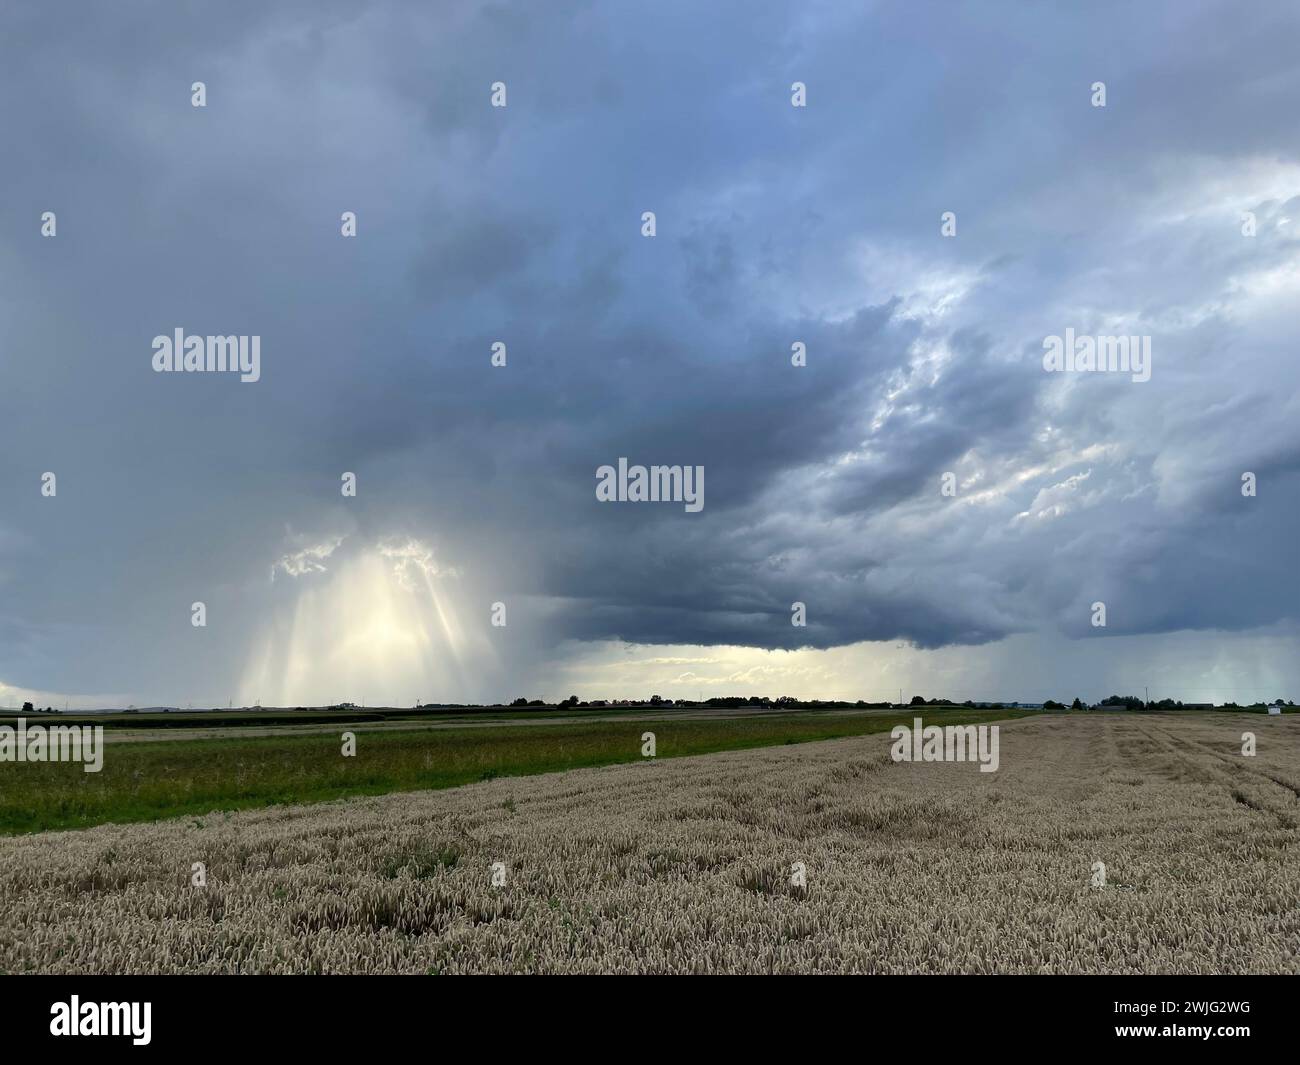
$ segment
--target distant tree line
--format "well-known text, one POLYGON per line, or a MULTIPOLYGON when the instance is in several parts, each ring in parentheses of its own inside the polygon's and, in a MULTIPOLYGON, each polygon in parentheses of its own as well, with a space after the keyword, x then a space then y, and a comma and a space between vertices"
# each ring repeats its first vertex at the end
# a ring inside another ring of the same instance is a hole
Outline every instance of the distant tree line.
MULTIPOLYGON (((580 701, 575 694, 558 703, 548 703, 542 699, 516 698, 509 705, 513 707, 545 708, 550 707, 581 707, 598 708, 622 704, 735 709, 752 707, 890 709, 904 705, 888 701, 802 699, 790 696, 773 698, 765 696, 719 696, 701 700, 678 699, 666 700, 657 695, 643 700, 602 700, 580 701)), ((1186 703, 1168 698, 1149 702, 1138 696, 1113 694, 1094 704, 1087 703, 1077 696, 1068 704, 1050 699, 1041 704, 1044 710, 1086 710, 1102 706, 1121 707, 1131 711, 1150 710, 1204 710, 1213 704, 1186 703)), ((928 698, 915 694, 906 705, 910 707, 930 707, 953 706, 984 709, 1007 709, 1025 705, 1014 702, 977 702, 969 699, 961 702, 945 697, 928 698)), ((1244 709, 1233 702, 1221 704, 1221 709, 1244 709)), ((1295 706, 1290 700, 1279 698, 1271 704, 1295 706)), ((1260 707, 1270 704, 1259 703, 1250 705, 1260 707)))

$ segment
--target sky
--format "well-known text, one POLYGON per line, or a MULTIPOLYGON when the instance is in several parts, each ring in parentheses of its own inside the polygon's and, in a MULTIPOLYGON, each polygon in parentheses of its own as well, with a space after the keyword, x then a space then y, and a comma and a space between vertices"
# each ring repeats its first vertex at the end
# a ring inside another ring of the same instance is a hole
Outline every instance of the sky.
POLYGON ((0 704, 209 706, 760 695, 814 698, 1099 699, 1113 692, 1206 701, 1300 698, 1296 530, 1300 514, 1300 137, 1300 9, 1293 4, 1165 3, 237 3, 6 4, 0 16, 0 426, 0 704), (156 372, 154 337, 184 334, 260 337, 260 375, 156 372), (599 469, 627 463, 704 468, 704 506, 599 499, 599 469), (1045 340, 1069 336, 1150 338, 1149 375, 1045 369, 1045 340))

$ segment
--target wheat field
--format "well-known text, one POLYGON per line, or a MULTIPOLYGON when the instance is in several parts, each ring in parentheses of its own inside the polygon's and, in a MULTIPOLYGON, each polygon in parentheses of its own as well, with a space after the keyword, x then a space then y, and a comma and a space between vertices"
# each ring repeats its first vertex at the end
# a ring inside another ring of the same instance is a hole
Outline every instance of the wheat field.
POLYGON ((1001 769, 985 775, 973 764, 894 764, 884 735, 491 781, 453 789, 0 839, 0 969, 6 972, 187 973, 840 973, 1120 973, 1300 973, 1300 717, 1185 715, 1046 716, 1001 724, 1001 769), (1242 732, 1258 736, 1257 755, 1242 756, 1242 732), (194 863, 205 865, 206 887, 193 886, 194 863), (1097 862, 1105 865, 1105 887, 1093 886, 1097 862), (791 882, 798 862, 807 886, 791 882))

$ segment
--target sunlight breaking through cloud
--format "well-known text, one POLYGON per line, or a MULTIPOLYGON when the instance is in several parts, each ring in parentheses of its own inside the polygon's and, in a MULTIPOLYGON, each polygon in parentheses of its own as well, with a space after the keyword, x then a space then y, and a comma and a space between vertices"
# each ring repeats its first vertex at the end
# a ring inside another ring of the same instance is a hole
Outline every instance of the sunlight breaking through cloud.
POLYGON ((339 551, 341 539, 328 549, 306 549, 291 556, 293 567, 277 563, 278 568, 299 577, 258 638, 240 684, 241 700, 266 705, 319 705, 343 700, 388 705, 407 705, 461 689, 471 660, 477 669, 494 656, 485 638, 470 636, 461 621, 463 611, 453 598, 457 572, 437 565, 432 548, 417 539, 405 537, 339 551))

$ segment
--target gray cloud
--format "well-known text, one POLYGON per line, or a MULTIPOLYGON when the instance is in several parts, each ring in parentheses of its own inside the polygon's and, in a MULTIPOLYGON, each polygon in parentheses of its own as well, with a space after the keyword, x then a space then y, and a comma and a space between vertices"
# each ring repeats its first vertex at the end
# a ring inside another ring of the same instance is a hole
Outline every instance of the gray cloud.
POLYGON ((1295 623, 1299 588, 1290 558, 1300 467, 1295 337, 1300 275, 1300 161, 1292 131, 1300 84, 1290 53, 1300 13, 1182 5, 970 9, 922 4, 863 12, 823 3, 782 10, 670 4, 640 11, 602 5, 233 4, 112 10, 27 6, 0 15, 0 116, 11 148, 0 212, 0 423, 0 681, 32 690, 226 698, 306 584, 269 581, 271 566, 298 542, 344 537, 335 569, 299 578, 320 584, 391 536, 416 536, 460 575, 443 588, 468 630, 445 696, 492 697, 531 678, 574 640, 828 648, 870 639, 979 646, 1020 632, 1079 639, 1295 623), (150 340, 175 329, 263 336, 263 379, 256 384, 150 372, 150 340), (1067 329, 1153 336, 1152 381, 1045 374, 1041 339, 1067 329), (706 510, 596 502, 594 469, 618 458, 706 467, 706 510), (489 602, 515 604, 509 635, 486 627, 489 602), (214 621, 199 635, 188 624, 189 603, 203 599, 214 621), (790 81, 809 83, 808 109, 789 107, 790 81), (487 107, 492 81, 508 82, 509 107, 487 107), (358 212, 358 239, 338 235, 343 210, 358 212), (342 471, 358 472, 358 498, 338 496, 342 471), (43 210, 58 211, 59 237, 40 238, 43 210), (639 237, 641 211, 657 212, 659 237, 639 237), (1109 604, 1104 633, 1088 624, 1093 600, 1109 604), (488 366, 492 341, 508 343, 508 368, 488 366), (208 82, 208 108, 189 107, 193 80, 208 82), (59 473, 57 499, 38 494, 43 471, 59 473), (958 237, 938 236, 944 210, 958 212, 958 237), (1094 80, 1108 83, 1108 107, 1087 105, 1094 80), (809 604, 808 628, 789 625, 794 600, 809 604), (808 344, 808 367, 789 365, 794 340, 808 344), (1240 212, 1256 212, 1258 236, 1242 237, 1240 212), (1246 470, 1259 476, 1258 498, 1239 494, 1246 470), (956 500, 939 495, 947 471, 962 485, 956 500), (474 659, 480 635, 497 657, 474 659))

